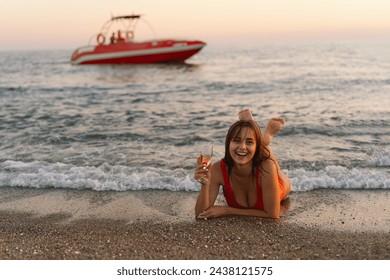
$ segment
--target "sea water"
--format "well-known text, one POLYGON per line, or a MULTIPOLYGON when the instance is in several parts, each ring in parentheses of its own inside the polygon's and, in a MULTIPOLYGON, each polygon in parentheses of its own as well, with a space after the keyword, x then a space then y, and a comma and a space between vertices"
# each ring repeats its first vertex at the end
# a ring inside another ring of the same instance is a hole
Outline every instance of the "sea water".
POLYGON ((73 50, 27 51, 0 51, 0 187, 9 187, 83 189, 123 191, 127 190, 160 189, 175 191, 199 191, 199 183, 192 177, 202 144, 214 145, 214 163, 224 156, 224 142, 228 128, 237 118, 237 112, 249 107, 262 129, 271 116, 284 116, 287 120, 286 125, 274 139, 271 146, 279 161, 281 167, 292 180, 292 191, 305 191, 321 188, 348 189, 390 189, 390 51, 390 42, 324 42, 317 43, 261 44, 227 45, 210 43, 201 52, 182 64, 127 65, 107 66, 74 66, 68 61, 73 50))

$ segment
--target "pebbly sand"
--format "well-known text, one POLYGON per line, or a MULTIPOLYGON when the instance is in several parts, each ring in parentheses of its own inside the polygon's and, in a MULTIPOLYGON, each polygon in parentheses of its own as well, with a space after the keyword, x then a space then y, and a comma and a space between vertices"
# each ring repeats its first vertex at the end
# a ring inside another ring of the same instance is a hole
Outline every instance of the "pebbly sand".
POLYGON ((390 193, 383 190, 360 190, 356 191, 338 190, 321 190, 299 193, 292 193, 287 201, 283 202, 283 216, 278 220, 263 219, 252 217, 225 217, 209 220, 197 220, 192 216, 197 193, 190 192, 152 191, 122 192, 101 192, 81 190, 13 188, 1 187, 0 192, 0 260, 81 259, 117 260, 122 259, 134 260, 159 259, 181 260, 192 259, 202 260, 213 259, 335 259, 371 259, 390 259, 390 193))

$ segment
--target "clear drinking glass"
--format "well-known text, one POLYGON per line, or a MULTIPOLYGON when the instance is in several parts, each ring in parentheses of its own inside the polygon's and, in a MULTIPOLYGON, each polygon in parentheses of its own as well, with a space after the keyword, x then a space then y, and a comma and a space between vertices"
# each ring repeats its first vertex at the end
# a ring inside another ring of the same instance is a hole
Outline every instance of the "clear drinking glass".
POLYGON ((201 164, 205 165, 204 169, 205 168, 210 164, 213 154, 213 146, 211 145, 203 145, 201 149, 201 164))

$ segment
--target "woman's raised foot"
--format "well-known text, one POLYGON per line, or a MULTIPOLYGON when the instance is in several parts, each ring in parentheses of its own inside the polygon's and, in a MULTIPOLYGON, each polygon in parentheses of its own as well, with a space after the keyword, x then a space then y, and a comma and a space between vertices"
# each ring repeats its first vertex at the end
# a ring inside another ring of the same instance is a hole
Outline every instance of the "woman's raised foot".
POLYGON ((262 143, 264 146, 268 146, 271 142, 273 137, 281 130, 284 125, 286 121, 284 118, 280 117, 275 117, 277 118, 271 118, 268 122, 264 131, 262 138, 262 143))

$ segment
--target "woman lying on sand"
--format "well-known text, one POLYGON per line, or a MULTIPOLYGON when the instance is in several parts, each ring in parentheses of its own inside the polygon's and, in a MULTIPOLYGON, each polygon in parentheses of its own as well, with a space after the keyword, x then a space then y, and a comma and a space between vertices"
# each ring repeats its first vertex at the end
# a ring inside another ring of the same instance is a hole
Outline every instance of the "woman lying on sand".
POLYGON ((256 216, 268 218, 280 218, 280 202, 289 194, 291 187, 290 179, 281 171, 276 159, 268 147, 273 137, 283 126, 286 121, 282 118, 273 118, 268 122, 263 136, 258 125, 253 119, 249 110, 244 110, 239 113, 239 120, 230 127, 227 134, 225 144, 225 157, 218 162, 204 166, 199 156, 194 178, 202 184, 195 208, 195 217, 200 218, 214 218, 226 215, 239 215, 256 216), (220 186, 222 186, 227 206, 214 205, 220 186))

